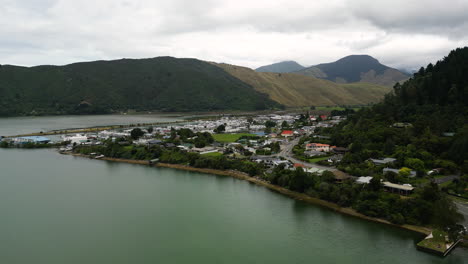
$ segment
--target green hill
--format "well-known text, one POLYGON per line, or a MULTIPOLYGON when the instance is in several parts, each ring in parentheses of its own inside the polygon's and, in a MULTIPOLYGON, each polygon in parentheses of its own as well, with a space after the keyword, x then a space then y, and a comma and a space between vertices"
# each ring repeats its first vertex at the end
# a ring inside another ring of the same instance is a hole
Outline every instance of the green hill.
POLYGON ((209 63, 194 59, 178 59, 170 57, 159 57, 150 59, 126 59, 111 61, 102 61, 79 63, 62 66, 51 66, 23 67, 4 65, 0 66, 0 115, 63 114, 106 113, 131 109, 138 110, 185 111, 235 110, 258 110, 282 107, 279 104, 269 99, 267 95, 262 94, 255 90, 249 85, 235 78, 221 69, 209 63))
POLYGON ((321 64, 300 70, 294 73, 325 79, 336 82, 341 83, 365 82, 392 87, 395 83, 407 80, 409 76, 397 70, 384 65, 374 58, 367 55, 352 55, 343 58, 335 62, 321 64))
POLYGON ((298 71, 299 71, 306 68, 294 61, 284 61, 282 62, 276 63, 269 65, 263 66, 256 69, 255 71, 260 72, 267 72, 282 73, 286 73, 298 71))
POLYGON ((398 159, 399 166, 411 166, 411 159, 420 160, 421 165, 412 169, 422 170, 441 167, 455 173, 457 167, 468 173, 468 74, 468 46, 453 51, 446 57, 434 65, 430 64, 425 68, 421 68, 415 75, 402 85, 395 85, 393 94, 387 95, 383 101, 368 109, 363 110, 339 126, 334 135, 333 144, 344 146, 360 143, 353 159, 360 160, 365 160, 370 157, 376 158, 384 156, 392 156, 398 159))
POLYGON ((255 88, 259 92, 269 95, 271 99, 281 104, 292 107, 313 105, 317 106, 336 105, 359 105, 377 102, 383 98, 391 89, 387 87, 366 83, 339 84, 330 81, 292 73, 283 73, 257 72, 251 69, 244 67, 226 64, 215 64, 222 68, 232 75, 255 88))

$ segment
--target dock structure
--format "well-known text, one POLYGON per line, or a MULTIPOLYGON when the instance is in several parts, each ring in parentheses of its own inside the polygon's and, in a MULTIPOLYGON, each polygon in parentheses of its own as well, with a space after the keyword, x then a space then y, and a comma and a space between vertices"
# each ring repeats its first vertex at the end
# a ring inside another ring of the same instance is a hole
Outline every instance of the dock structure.
POLYGON ((441 231, 435 230, 430 234, 423 240, 417 244, 417 249, 423 251, 441 256, 445 257, 463 240, 461 239, 454 242, 453 241, 449 241, 447 233, 441 231))

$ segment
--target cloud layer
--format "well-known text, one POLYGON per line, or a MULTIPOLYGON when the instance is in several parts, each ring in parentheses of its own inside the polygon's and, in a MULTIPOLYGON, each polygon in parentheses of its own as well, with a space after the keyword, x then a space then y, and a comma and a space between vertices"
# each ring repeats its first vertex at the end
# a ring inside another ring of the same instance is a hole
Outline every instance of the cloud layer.
POLYGON ((416 68, 441 58, 454 48, 468 45, 468 2, 464 0, 438 1, 430 0, 412 1, 398 0, 386 1, 364 0, 316 0, 312 1, 298 0, 255 1, 235 0, 199 0, 195 1, 177 0, 129 0, 125 1, 109 0, 0 0, 0 63, 21 65, 64 64, 79 61, 107 59, 154 57, 158 56, 195 57, 201 59, 255 67, 283 60, 295 60, 305 65, 310 65, 332 61, 349 54, 368 54, 375 57, 385 64, 400 68, 416 68))

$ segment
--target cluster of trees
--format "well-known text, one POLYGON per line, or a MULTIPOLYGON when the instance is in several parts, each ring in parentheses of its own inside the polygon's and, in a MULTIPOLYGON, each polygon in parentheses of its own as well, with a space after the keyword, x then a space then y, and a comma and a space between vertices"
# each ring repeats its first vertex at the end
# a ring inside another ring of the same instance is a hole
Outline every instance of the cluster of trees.
POLYGON ((210 133, 206 132, 203 133, 201 132, 194 133, 192 130, 187 128, 183 128, 178 130, 172 128, 171 131, 171 135, 169 139, 168 138, 168 142, 175 143, 176 145, 181 143, 182 142, 188 143, 193 145, 198 148, 202 148, 209 144, 212 144, 214 141, 214 139, 210 133))
POLYGON ((364 215, 386 219, 396 224, 430 225, 442 228, 452 227, 464 217, 457 212, 455 207, 439 188, 436 184, 430 184, 416 191, 414 195, 408 199, 401 199, 399 195, 390 193, 384 191, 379 177, 374 177, 369 184, 358 184, 353 180, 347 180, 340 184, 336 184, 334 174, 328 171, 320 175, 304 172, 301 167, 293 171, 280 166, 273 170, 271 174, 264 176, 264 178, 274 184, 299 192, 305 193, 310 196, 336 203, 341 206, 346 207, 351 207, 364 215))
POLYGON ((109 140, 104 145, 94 146, 77 146, 74 151, 83 154, 88 155, 91 153, 95 153, 104 155, 107 157, 140 160, 146 160, 159 159, 161 162, 175 164, 184 164, 199 168, 207 168, 224 170, 231 169, 247 173, 252 176, 263 174, 264 170, 263 165, 245 160, 239 160, 229 159, 224 156, 210 157, 212 156, 204 156, 197 153, 192 153, 181 150, 177 148, 166 148, 159 146, 124 146, 117 142, 113 142, 109 140))

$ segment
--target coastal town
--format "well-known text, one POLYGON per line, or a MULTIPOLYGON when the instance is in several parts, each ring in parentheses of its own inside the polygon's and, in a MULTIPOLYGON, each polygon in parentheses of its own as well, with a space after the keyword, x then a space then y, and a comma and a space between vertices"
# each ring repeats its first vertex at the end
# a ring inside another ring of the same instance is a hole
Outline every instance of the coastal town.
MULTIPOLYGON (((105 130, 96 133, 66 134, 52 137, 40 136, 25 136, 0 138, 3 146, 52 145, 60 145, 60 152, 71 152, 78 147, 102 146, 106 141, 118 142, 120 146, 155 146, 208 156, 224 156, 228 158, 246 160, 261 164, 267 168, 265 173, 270 173, 275 167, 282 166, 290 170, 294 170, 300 167, 306 172, 320 175, 325 171, 332 172, 337 183, 350 179, 360 184, 369 184, 373 177, 369 175, 358 176, 342 172, 336 168, 345 154, 349 151, 345 146, 333 146, 324 142, 329 142, 330 136, 321 134, 322 128, 330 128, 345 120, 346 116, 334 115, 274 114, 253 116, 224 116, 207 120, 196 120, 174 125, 146 126, 123 129, 105 130), (197 140, 197 133, 207 133, 213 137, 212 142, 197 140), (174 131, 189 131, 193 136, 183 138, 174 131)), ((408 179, 416 178, 416 171, 406 168, 399 168, 393 165, 397 159, 385 157, 368 160, 375 165, 382 167, 382 174, 390 173, 407 175, 408 179)), ((411 194, 415 187, 408 183, 390 182, 384 180, 383 185, 388 191, 406 195, 411 194)), ((92 153, 91 157, 99 159, 106 157, 101 153, 92 153)), ((442 169, 435 168, 429 171, 428 175, 440 173, 442 169)), ((455 177, 446 177, 452 181, 455 177)))
MULTIPOLYGON (((89 158, 110 160, 119 159, 144 161, 149 165, 163 163, 236 172, 254 178, 258 181, 279 186, 335 203, 345 207, 351 206, 352 197, 343 196, 343 192, 347 190, 359 192, 368 188, 380 189, 389 194, 410 198, 416 190, 426 188, 431 184, 444 186, 458 180, 460 176, 445 172, 443 168, 433 168, 424 172, 402 166, 397 158, 382 156, 367 159, 364 163, 372 168, 368 175, 352 172, 343 160, 349 155, 350 146, 336 146, 331 144, 330 130, 345 120, 348 115, 330 114, 311 114, 307 113, 288 114, 290 113, 239 116, 227 115, 192 120, 176 123, 155 125, 139 124, 129 127, 74 134, 55 132, 49 136, 44 135, 3 137, 0 146, 5 147, 57 147, 60 153, 84 156, 89 158)), ((438 241, 435 252, 443 255, 448 254, 461 239, 449 242, 438 241)), ((399 212, 389 213, 388 223, 400 225, 408 223, 399 212)), ((354 205, 359 213, 370 216, 376 216, 375 212, 369 211, 364 204, 354 205)), ((421 245, 433 245, 426 242, 434 239, 426 229, 419 229, 420 232, 429 234, 427 240, 422 240, 421 245)), ((430 246, 419 246, 423 249, 435 250, 430 246)))

